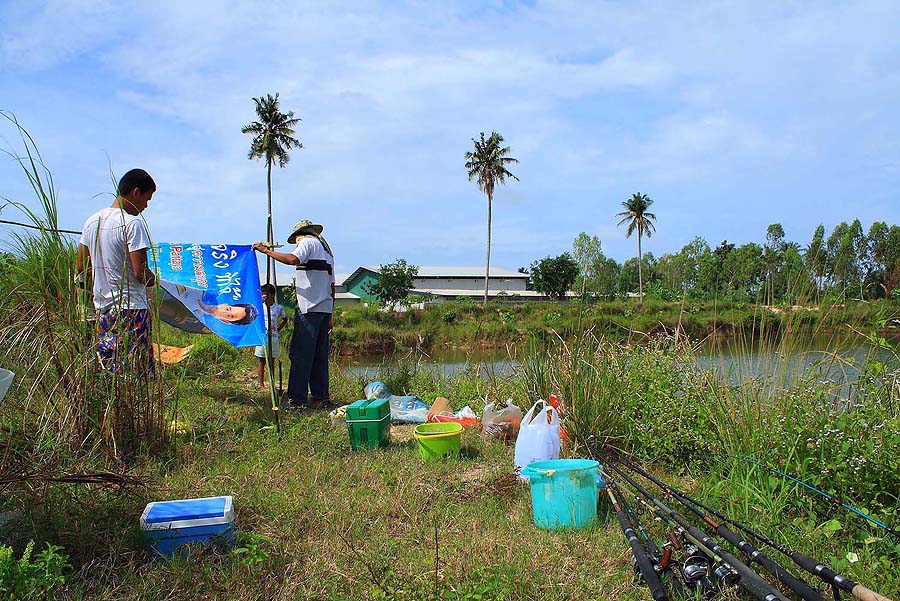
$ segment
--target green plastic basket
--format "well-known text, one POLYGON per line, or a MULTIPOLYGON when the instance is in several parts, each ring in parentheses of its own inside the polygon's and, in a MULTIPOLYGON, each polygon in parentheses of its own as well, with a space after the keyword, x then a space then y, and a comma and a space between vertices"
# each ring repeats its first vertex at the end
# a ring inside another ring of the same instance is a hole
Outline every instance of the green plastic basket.
POLYGON ((414 436, 417 440, 420 456, 425 460, 432 460, 459 453, 461 442, 462 425, 454 422, 430 423, 421 424, 414 429, 414 436))

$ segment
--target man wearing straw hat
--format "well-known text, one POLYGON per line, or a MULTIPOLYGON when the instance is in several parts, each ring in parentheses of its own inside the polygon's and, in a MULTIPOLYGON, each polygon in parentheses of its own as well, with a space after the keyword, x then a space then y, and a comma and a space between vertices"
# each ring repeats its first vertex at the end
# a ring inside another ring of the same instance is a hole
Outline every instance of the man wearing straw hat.
POLYGON ((329 338, 332 327, 335 287, 333 251, 322 235, 323 226, 306 220, 297 223, 287 241, 297 246, 291 253, 276 252, 260 241, 253 245, 253 249, 283 264, 294 266, 296 270, 295 280, 297 304, 289 355, 291 362, 287 394, 290 407, 298 408, 322 408, 330 405, 328 380, 329 338))

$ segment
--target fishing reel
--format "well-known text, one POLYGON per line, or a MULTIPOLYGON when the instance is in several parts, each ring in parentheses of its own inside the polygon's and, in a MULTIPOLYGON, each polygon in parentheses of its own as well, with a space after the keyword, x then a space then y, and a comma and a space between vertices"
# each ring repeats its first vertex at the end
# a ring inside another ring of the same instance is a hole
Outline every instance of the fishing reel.
POLYGON ((738 583, 738 575, 730 566, 724 563, 718 563, 714 568, 711 578, 720 591, 721 590, 737 587, 738 583))
POLYGON ((686 556, 682 562, 680 568, 682 577, 687 587, 695 592, 700 592, 705 597, 711 597, 715 592, 715 588, 710 578, 711 568, 711 561, 704 555, 699 550, 695 545, 686 545, 684 548, 686 556))
POLYGON ((737 584, 737 576, 730 566, 722 562, 714 563, 693 544, 684 545, 685 558, 681 563, 680 569, 683 580, 689 589, 702 594, 705 598, 710 598, 725 589, 733 587, 737 584))

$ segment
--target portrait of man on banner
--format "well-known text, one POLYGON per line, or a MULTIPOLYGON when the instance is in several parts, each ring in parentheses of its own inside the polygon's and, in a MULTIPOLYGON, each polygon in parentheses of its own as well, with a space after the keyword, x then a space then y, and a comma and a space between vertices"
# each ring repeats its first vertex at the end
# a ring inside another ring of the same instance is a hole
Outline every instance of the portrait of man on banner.
POLYGON ((151 253, 154 268, 158 270, 158 303, 160 318, 174 327, 194 333, 214 333, 236 347, 263 345, 266 336, 256 257, 249 245, 208 245, 161 243, 151 253))

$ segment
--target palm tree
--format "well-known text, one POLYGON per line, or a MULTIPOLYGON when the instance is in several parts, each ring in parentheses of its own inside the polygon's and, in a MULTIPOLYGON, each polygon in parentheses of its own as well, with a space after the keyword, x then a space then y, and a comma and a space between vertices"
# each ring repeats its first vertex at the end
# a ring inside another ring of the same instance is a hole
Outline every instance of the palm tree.
POLYGON ((487 301, 490 264, 492 209, 492 199, 496 182, 505 185, 505 178, 510 177, 518 181, 517 177, 509 171, 506 166, 518 162, 515 158, 509 157, 510 146, 502 147, 503 137, 494 131, 487 139, 482 131, 478 140, 473 138, 474 152, 466 152, 465 157, 466 161, 465 166, 470 181, 477 180, 479 189, 487 195, 488 202, 487 225, 487 251, 484 296, 484 305, 487 301))
MULTIPOLYGON (((251 160, 265 158, 267 166, 268 207, 267 242, 273 245, 272 200, 272 167, 277 160, 279 167, 284 168, 290 159, 288 151, 293 148, 302 149, 302 143, 294 137, 294 128, 300 121, 292 111, 285 113, 280 112, 279 93, 273 96, 267 93, 266 97, 253 98, 257 115, 259 120, 242 127, 242 133, 254 135, 248 157, 251 160)), ((267 266, 267 284, 269 275, 267 266)), ((269 257, 267 264, 271 262, 269 257)))
MULTIPOLYGON (((242 133, 254 135, 248 156, 250 160, 265 158, 267 167, 268 210, 267 221, 267 245, 274 247, 274 233, 272 213, 272 168, 277 160, 279 167, 284 168, 290 159, 288 151, 293 148, 303 149, 301 142, 293 137, 296 125, 300 122, 300 118, 294 118, 294 112, 281 113, 278 96, 277 92, 274 97, 268 93, 266 97, 253 98, 256 113, 259 119, 241 128, 242 133)), ((280 433, 280 425, 274 391, 274 375, 271 362, 267 360, 269 367, 270 394, 277 427, 280 433)), ((266 283, 271 284, 274 273, 274 260, 267 255, 266 283)), ((271 328, 267 328, 267 357, 273 357, 273 336, 271 328)), ((266 305, 268 321, 271 325, 271 307, 266 305)))
POLYGON ((627 222, 626 239, 637 229, 639 282, 639 288, 640 304, 643 300, 642 277, 642 260, 641 239, 645 234, 648 239, 655 230, 654 222, 656 218, 655 214, 646 211, 655 202, 645 194, 635 193, 628 200, 621 203, 626 210, 616 215, 623 218, 617 225, 621 226, 627 222))

